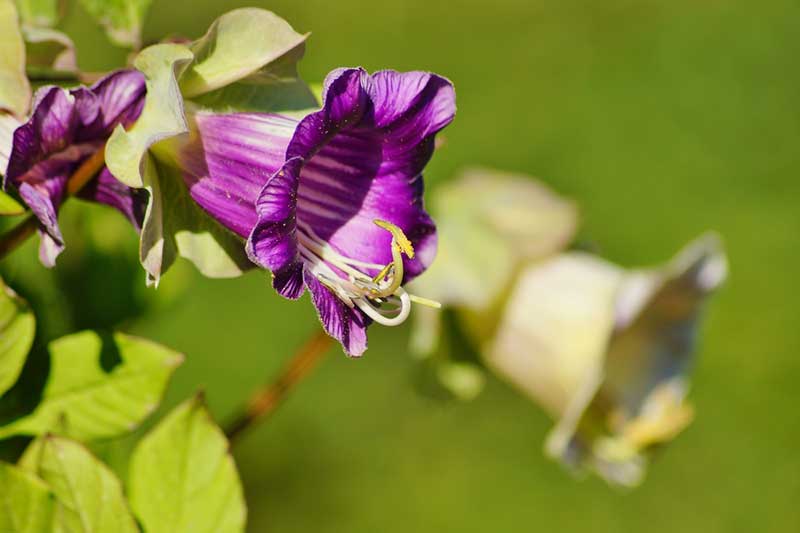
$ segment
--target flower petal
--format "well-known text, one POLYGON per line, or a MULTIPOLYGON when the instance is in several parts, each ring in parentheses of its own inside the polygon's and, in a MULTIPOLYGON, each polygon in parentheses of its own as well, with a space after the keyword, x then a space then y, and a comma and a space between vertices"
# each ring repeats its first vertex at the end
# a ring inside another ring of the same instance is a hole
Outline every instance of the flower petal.
MULTIPOLYGON (((57 243, 63 247, 63 239, 57 221, 57 212, 64 198, 67 180, 81 160, 99 148, 96 144, 73 145, 51 157, 36 162, 22 175, 16 174, 19 167, 14 164, 37 152, 37 147, 33 145, 28 153, 21 153, 25 144, 16 141, 31 130, 25 130, 27 124, 15 131, 15 142, 6 182, 12 184, 18 191, 21 198, 39 220, 45 232, 57 243)), ((51 254, 46 256, 54 260, 58 253, 51 254)))
POLYGON ((195 117, 200 140, 190 144, 182 155, 182 164, 186 169, 184 177, 193 199, 213 217, 229 229, 243 237, 247 237, 257 222, 255 205, 261 191, 274 173, 283 165, 285 152, 297 121, 276 115, 239 113, 224 115, 200 114, 195 117))
POLYGON ((17 177, 23 175, 34 164, 49 154, 63 150, 72 143, 75 130, 78 125, 78 118, 74 111, 74 97, 66 90, 56 87, 46 87, 37 91, 35 109, 30 120, 14 131, 14 144, 9 161, 6 179, 14 181, 17 177))
POLYGON ((96 179, 92 180, 80 191, 79 196, 85 199, 107 205, 116 209, 125 216, 138 231, 141 229, 148 200, 148 192, 144 189, 135 189, 128 187, 115 178, 105 166, 96 179))
POLYGON ((46 182, 46 187, 36 187, 28 183, 22 183, 19 189, 19 194, 22 199, 30 208, 35 216, 38 218, 44 229, 53 239, 60 243, 63 243, 63 238, 60 231, 57 220, 57 210, 61 202, 68 176, 63 175, 58 177, 51 179, 46 182))
POLYGON ((571 252, 525 266, 519 274, 506 303, 496 333, 484 355, 487 364, 498 375, 507 380, 544 407, 553 417, 561 417, 566 413, 591 374, 601 365, 614 319, 614 298, 622 279, 623 269, 587 253, 571 252))
POLYGON ((452 121, 456 112, 455 92, 451 81, 432 73, 416 71, 402 73, 392 70, 378 71, 371 76, 369 91, 374 110, 375 126, 379 128, 398 126, 399 121, 408 126, 414 125, 420 129, 416 132, 421 138, 440 131, 452 121))
POLYGON ((120 70, 106 76, 94 84, 89 90, 95 96, 99 111, 96 124, 86 124, 88 131, 81 132, 81 136, 97 135, 110 136, 117 124, 122 124, 127 130, 140 115, 144 105, 146 89, 145 79, 142 73, 136 70, 120 70))
POLYGON ((284 297, 295 299, 299 297, 303 290, 301 280, 302 269, 300 265, 297 241, 295 236, 296 226, 296 213, 295 204, 297 180, 302 163, 300 158, 292 158, 264 185, 255 205, 258 219, 247 240, 246 249, 251 261, 275 273, 274 286, 284 297))
POLYGON ((40 229, 38 232, 40 236, 39 258, 41 263, 48 268, 53 268, 55 265, 56 259, 65 248, 63 241, 58 241, 46 232, 40 229))
POLYGON ((24 202, 29 206, 41 225, 38 231, 40 238, 39 256, 42 264, 48 268, 54 267, 56 259, 64 249, 64 241, 57 220, 57 209, 60 204, 66 182, 68 176, 64 176, 60 179, 54 179, 47 182, 48 188, 44 190, 33 186, 28 183, 22 183, 19 189, 19 193, 24 202))
POLYGON ((306 271, 304 275, 304 280, 310 291, 314 305, 319 313, 319 317, 326 332, 340 342, 347 355, 354 357, 362 356, 367 347, 366 328, 371 321, 359 311, 349 307, 311 274, 306 271))
POLYGON ((604 400, 610 400, 629 417, 640 412, 647 399, 661 385, 675 379, 683 379, 692 361, 700 319, 705 301, 726 278, 727 262, 721 240, 715 234, 705 234, 689 244, 664 268, 656 270, 633 271, 625 277, 616 297, 616 312, 614 330, 607 347, 608 352, 605 363, 605 379, 601 392, 604 400))
POLYGON ((333 72, 326 80, 323 109, 302 120, 287 151, 287 157, 302 157, 305 163, 300 176, 297 197, 297 216, 299 221, 344 256, 375 264, 387 264, 391 259, 391 235, 374 224, 374 220, 385 220, 401 227, 419 252, 415 259, 406 259, 406 280, 421 273, 434 259, 436 245, 435 226, 423 207, 422 198, 423 188, 421 172, 433 153, 433 136, 452 119, 455 109, 452 85, 446 79, 430 74, 415 72, 404 74, 388 71, 370 77, 361 69, 343 69, 333 72))

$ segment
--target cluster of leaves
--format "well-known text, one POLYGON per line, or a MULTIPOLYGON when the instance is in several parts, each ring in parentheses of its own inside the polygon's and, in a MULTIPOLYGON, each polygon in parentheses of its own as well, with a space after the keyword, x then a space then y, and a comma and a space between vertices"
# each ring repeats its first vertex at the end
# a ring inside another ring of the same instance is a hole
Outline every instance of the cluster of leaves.
MULTIPOLYGON (((0 3, 0 32, 4 40, 2 63, 3 76, 0 76, 0 99, 2 106, 19 116, 24 116, 30 106, 31 82, 44 81, 50 82, 79 77, 75 47, 69 36, 57 29, 64 13, 68 7, 66 0, 11 0, 0 3), (27 60, 23 69, 18 68, 18 57, 24 54, 27 60), (17 39, 20 34, 23 40, 17 39)), ((152 0, 76 0, 82 8, 103 27, 110 40, 116 45, 136 49, 141 46, 141 31, 146 13, 152 0)))
MULTIPOLYGON (((127 474, 121 478, 95 454, 100 444, 131 434, 158 408, 171 376, 184 356, 153 342, 123 334, 90 330, 74 333, 46 342, 46 335, 37 334, 36 319, 30 305, 0 279, 0 439, 24 440, 26 447, 16 464, 0 462, 0 531, 130 531, 163 532, 242 531, 246 513, 240 481, 223 432, 213 422, 200 395, 186 401, 162 419, 138 442, 129 459, 127 474)), ((305 38, 275 14, 259 9, 239 9, 223 15, 196 41, 158 43, 137 53, 132 65, 146 77, 147 97, 143 111, 133 128, 118 128, 107 142, 105 164, 119 180, 132 187, 146 189, 150 196, 141 233, 140 258, 150 284, 155 284, 180 255, 190 261, 204 274, 213 277, 234 277, 250 266, 240 241, 208 216, 187 196, 170 144, 190 136, 192 110, 243 111, 252 110, 302 114, 318 106, 316 95, 297 76, 296 63, 303 55, 305 38)), ((57 28, 66 6, 60 0, 0 0, 0 121, 10 116, 23 121, 32 108, 32 86, 39 84, 71 85, 91 78, 78 69, 73 41, 57 28)), ((150 0, 79 0, 82 7, 103 26, 112 42, 138 51, 141 44, 140 30, 150 0)), ((0 217, 23 216, 27 211, 18 199, 0 191, 0 217)))
MULTIPOLYGON (((140 441, 131 456, 126 486, 89 450, 93 444, 126 435, 137 428, 158 406, 172 374, 183 360, 183 355, 149 341, 127 335, 83 331, 54 340, 46 346, 50 369, 39 403, 31 412, 16 417, 0 426, 0 439, 22 434, 34 437, 16 465, 0 462, 0 491, 4 512, 0 514, 0 531, 140 531, 154 532, 163 531, 238 531, 244 527, 245 509, 241 486, 224 434, 214 423, 199 396, 190 399, 173 410, 140 441)), ((0 288, 0 392, 7 408, 15 402, 16 385, 35 337, 35 316, 26 302, 3 284, 0 288)))

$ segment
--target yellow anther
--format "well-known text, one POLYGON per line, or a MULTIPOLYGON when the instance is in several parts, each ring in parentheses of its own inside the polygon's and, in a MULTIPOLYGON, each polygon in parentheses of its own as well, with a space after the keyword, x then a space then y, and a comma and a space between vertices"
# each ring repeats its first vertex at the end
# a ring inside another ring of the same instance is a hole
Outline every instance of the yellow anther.
POLYGON ((393 238, 393 245, 398 247, 399 250, 407 256, 412 259, 414 258, 414 251, 412 243, 410 241, 399 227, 389 222, 377 219, 373 222, 378 226, 390 232, 393 238))
POLYGON ((403 264, 402 253, 411 258, 415 257, 413 247, 410 241, 399 227, 387 221, 377 219, 373 221, 377 226, 390 232, 392 236, 392 262, 383 267, 379 274, 372 279, 376 284, 380 284, 391 272, 392 274, 389 285, 378 289, 373 289, 370 291, 372 298, 381 298, 393 295, 401 285, 403 278, 403 264))

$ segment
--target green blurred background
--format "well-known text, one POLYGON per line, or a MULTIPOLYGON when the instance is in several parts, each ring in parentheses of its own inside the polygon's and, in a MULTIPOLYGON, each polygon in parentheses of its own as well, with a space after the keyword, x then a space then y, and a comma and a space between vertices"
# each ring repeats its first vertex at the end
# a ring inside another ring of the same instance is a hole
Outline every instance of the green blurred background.
MULTIPOLYGON (((611 260, 630 266, 661 262, 706 228, 723 234, 731 260, 731 279, 708 309, 691 394, 698 413, 695 423, 656 459, 643 486, 629 493, 611 489, 597 479, 576 480, 542 455, 542 443, 551 423, 534 405, 494 379, 473 403, 450 402, 420 390, 420 369, 406 351, 408 328, 371 328, 369 350, 362 360, 348 360, 337 348, 273 417, 247 435, 234 449, 249 503, 249 529, 257 532, 622 531, 678 532, 800 532, 800 317, 795 300, 800 214, 800 68, 800 6, 794 1, 735 2, 720 0, 500 0, 292 1, 251 2, 155 0, 144 34, 151 42, 171 33, 198 37, 216 16, 236 6, 255 5, 274 10, 301 32, 312 31, 301 70, 307 81, 317 81, 337 66, 433 70, 455 81, 460 112, 425 175, 432 189, 466 165, 477 164, 532 174, 580 202, 583 222, 581 236, 611 260)), ((318 326, 309 301, 287 302, 274 294, 266 274, 255 272, 235 280, 206 280, 183 262, 166 276, 157 292, 144 289, 144 276, 135 261, 136 236, 116 214, 73 201, 64 210, 67 251, 53 273, 38 266, 32 241, 0 268, 7 281, 37 305, 44 340, 77 328, 118 326, 185 352, 188 358, 173 380, 166 404, 171 406, 201 387, 217 419, 224 422, 257 385, 276 373, 285 358, 318 326)), ((84 70, 118 67, 127 52, 112 47, 75 4, 66 17, 84 70)), ((122 445, 104 451, 123 472, 122 445)))

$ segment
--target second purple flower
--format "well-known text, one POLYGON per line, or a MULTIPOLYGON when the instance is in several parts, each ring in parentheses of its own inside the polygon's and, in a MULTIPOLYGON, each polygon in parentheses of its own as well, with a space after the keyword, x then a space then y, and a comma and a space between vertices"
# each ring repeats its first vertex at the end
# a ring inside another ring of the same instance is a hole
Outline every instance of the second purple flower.
MULTIPOLYGON (((68 193, 70 177, 90 158, 103 156, 105 142, 117 126, 130 127, 141 113, 146 91, 144 78, 139 72, 132 70, 120 70, 107 75, 90 87, 79 87, 69 90, 54 86, 45 87, 36 92, 32 113, 28 121, 15 129, 3 185, 5 190, 15 190, 39 221, 41 241, 39 258, 48 267, 54 266, 56 258, 64 248, 64 240, 58 224, 57 213, 68 193)), ((82 198, 114 207, 129 219, 138 231, 141 226, 147 199, 146 191, 132 189, 119 182, 100 161, 100 171, 75 192, 82 198)))

